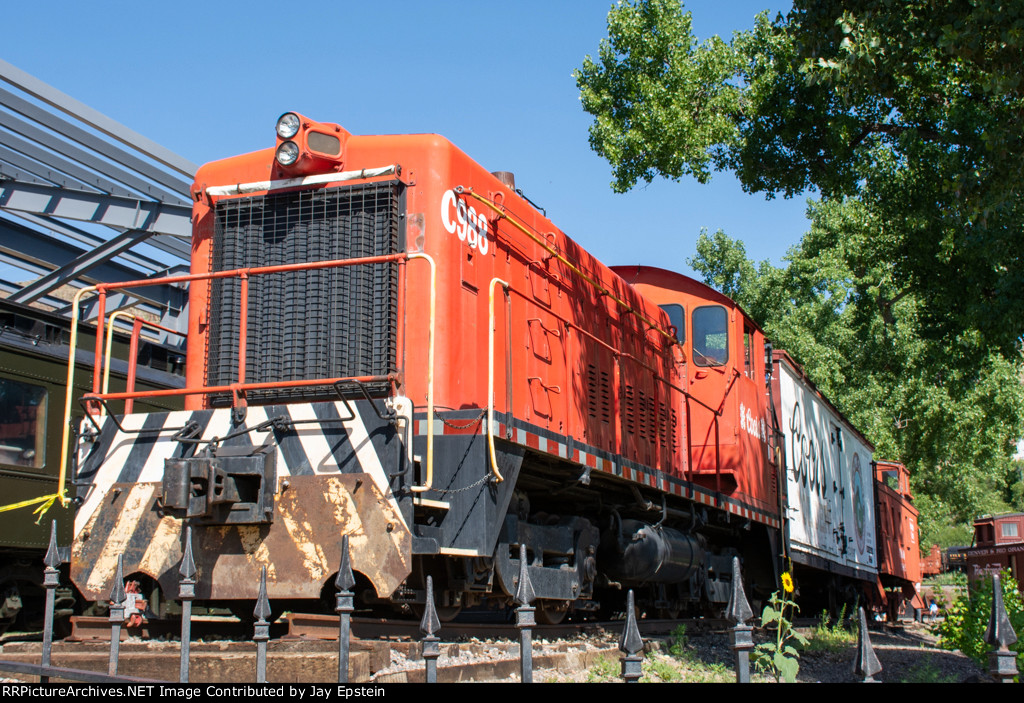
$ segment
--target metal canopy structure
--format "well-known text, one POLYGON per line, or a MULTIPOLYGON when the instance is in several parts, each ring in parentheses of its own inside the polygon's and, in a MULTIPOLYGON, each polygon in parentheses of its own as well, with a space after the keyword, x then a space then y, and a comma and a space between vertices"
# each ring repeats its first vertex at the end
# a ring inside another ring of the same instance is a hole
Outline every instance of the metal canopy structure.
MULTIPOLYGON (((75 288, 100 283, 142 279, 188 272, 191 206, 189 192, 196 165, 0 59, 0 288, 12 302, 38 304, 70 316, 66 285, 75 288)), ((107 298, 107 313, 129 305, 159 316, 161 325, 184 333, 187 328, 187 292, 182 285, 144 287, 107 298)), ((166 334, 161 341, 183 346, 185 338, 166 334)), ((84 319, 96 316, 91 306, 86 306, 84 319)))

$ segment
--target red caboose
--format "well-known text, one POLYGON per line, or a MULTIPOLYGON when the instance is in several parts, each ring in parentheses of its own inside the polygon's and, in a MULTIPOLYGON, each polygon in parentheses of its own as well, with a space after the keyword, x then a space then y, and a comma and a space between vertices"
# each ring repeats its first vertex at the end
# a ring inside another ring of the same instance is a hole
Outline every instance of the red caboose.
POLYGON ((972 583, 1006 569, 1010 571, 1020 587, 1024 590, 1024 580, 1021 573, 1024 568, 1024 513, 1005 513, 993 515, 987 515, 977 518, 974 523, 974 542, 972 546, 961 550, 964 563, 963 567, 972 583))
POLYGON ((877 542, 879 558, 879 595, 886 602, 886 611, 890 620, 895 620, 903 600, 909 600, 912 607, 920 608, 925 607, 918 594, 921 581, 921 562, 918 533, 918 511, 913 505, 909 484, 909 471, 901 464, 896 462, 876 461, 874 467, 876 500, 877 542))

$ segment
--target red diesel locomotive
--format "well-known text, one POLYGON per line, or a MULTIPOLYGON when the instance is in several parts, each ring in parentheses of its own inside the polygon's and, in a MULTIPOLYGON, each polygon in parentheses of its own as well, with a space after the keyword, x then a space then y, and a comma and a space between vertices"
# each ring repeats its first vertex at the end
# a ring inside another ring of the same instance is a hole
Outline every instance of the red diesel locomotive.
MULTIPOLYGON (((255 598, 258 569, 268 567, 268 596, 281 608, 301 608, 332 593, 343 533, 349 536, 361 600, 366 606, 414 606, 423 602, 425 575, 432 575, 443 615, 478 605, 505 607, 514 591, 523 544, 541 621, 556 622, 572 611, 616 611, 629 587, 636 589, 639 607, 666 615, 722 608, 729 598, 732 556, 742 557, 748 591, 756 602, 775 590, 787 553, 785 524, 802 504, 787 497, 781 423, 770 399, 771 353, 761 330, 732 300, 685 276, 646 267, 607 268, 519 196, 508 174, 492 174, 438 135, 362 136, 288 112, 278 122, 276 147, 205 165, 195 180, 188 362, 185 412, 93 416, 86 424, 77 461, 80 492, 71 577, 88 599, 103 599, 121 554, 127 574, 153 591, 174 593, 185 525, 192 527, 199 600, 230 604, 255 598)), ((154 393, 108 393, 104 404, 154 393)), ((859 580, 877 581, 877 566, 865 563, 859 580)))

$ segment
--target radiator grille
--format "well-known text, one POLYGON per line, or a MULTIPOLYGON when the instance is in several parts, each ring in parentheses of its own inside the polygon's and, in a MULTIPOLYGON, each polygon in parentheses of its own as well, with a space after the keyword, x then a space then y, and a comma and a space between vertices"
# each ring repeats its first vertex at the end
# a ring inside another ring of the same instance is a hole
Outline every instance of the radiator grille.
MULTIPOLYGON (((246 382, 255 383, 349 376, 381 376, 396 371, 397 263, 376 264, 253 276, 249 277, 246 382)), ((399 183, 391 182, 275 194, 222 201, 216 205, 216 224, 213 248, 213 271, 394 254, 400 250, 399 183)), ((237 381, 240 295, 238 278, 212 281, 207 379, 208 385, 227 385, 237 381)), ((335 395, 330 386, 248 392, 249 401, 311 400, 335 395)), ((229 397, 213 398, 215 406, 231 401, 229 397)), ((383 391, 387 384, 377 384, 371 391, 383 391)))

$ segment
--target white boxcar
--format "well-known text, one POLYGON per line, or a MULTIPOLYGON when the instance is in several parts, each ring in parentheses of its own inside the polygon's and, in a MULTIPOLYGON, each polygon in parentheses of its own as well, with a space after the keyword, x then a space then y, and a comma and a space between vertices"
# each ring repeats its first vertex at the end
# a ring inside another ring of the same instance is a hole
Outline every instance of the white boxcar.
POLYGON ((803 564, 816 570, 858 580, 876 581, 878 564, 875 546, 875 510, 872 467, 873 447, 813 385, 794 361, 785 352, 775 351, 774 356, 773 396, 783 440, 786 473, 785 516, 787 552, 796 564, 803 564))

